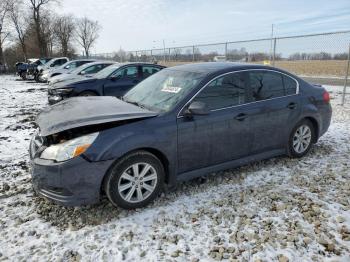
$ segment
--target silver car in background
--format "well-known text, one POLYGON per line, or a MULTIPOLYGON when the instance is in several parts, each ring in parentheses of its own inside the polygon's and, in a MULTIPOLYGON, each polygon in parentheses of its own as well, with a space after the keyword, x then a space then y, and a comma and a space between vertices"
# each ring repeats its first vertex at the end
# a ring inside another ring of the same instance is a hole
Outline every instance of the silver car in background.
POLYGON ((53 85, 64 82, 71 81, 77 81, 85 77, 90 77, 97 73, 103 69, 111 65, 117 63, 113 61, 95 61, 97 62, 93 62, 85 64, 75 69, 59 75, 54 76, 49 79, 49 85, 53 85))

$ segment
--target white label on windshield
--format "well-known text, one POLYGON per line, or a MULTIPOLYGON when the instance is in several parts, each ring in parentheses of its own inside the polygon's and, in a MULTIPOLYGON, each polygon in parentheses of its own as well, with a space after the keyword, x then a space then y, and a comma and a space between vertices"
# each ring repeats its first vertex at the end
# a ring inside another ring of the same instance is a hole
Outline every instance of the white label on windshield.
POLYGON ((169 86, 164 86, 161 90, 161 91, 166 92, 172 93, 176 93, 180 92, 181 88, 182 89, 181 87, 169 86))

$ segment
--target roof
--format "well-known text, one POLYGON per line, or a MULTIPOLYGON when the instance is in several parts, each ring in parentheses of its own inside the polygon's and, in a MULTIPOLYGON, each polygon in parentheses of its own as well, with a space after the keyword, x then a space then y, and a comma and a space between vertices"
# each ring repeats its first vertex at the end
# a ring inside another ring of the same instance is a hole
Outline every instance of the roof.
POLYGON ((221 71, 237 70, 252 69, 271 69, 271 67, 257 64, 244 63, 226 62, 204 62, 202 63, 195 63, 180 65, 169 68, 170 70, 172 69, 184 71, 203 73, 213 73, 221 71))
POLYGON ((121 65, 119 66, 130 65, 134 64, 139 65, 148 65, 152 66, 165 67, 165 66, 153 63, 145 62, 124 62, 119 64, 121 65))

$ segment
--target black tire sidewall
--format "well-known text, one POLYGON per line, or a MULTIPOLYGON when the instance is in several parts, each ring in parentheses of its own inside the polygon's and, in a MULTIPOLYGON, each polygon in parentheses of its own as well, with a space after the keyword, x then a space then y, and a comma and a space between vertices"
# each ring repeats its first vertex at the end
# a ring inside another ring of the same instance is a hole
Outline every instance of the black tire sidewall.
POLYGON ((312 122, 306 119, 303 119, 293 128, 289 138, 288 145, 288 152, 291 157, 299 158, 304 156, 308 153, 312 146, 315 140, 315 130, 313 125, 312 122), (293 138, 297 129, 302 125, 306 125, 310 128, 311 132, 311 141, 307 148, 304 152, 300 153, 299 153, 294 150, 293 143, 293 138))
POLYGON ((163 187, 165 174, 163 166, 161 162, 157 157, 150 153, 146 151, 137 151, 126 156, 121 159, 114 164, 108 173, 104 181, 104 189, 107 196, 111 203, 115 206, 120 207, 126 209, 132 209, 144 207, 154 200, 160 193, 163 187), (118 185, 119 179, 125 170, 133 164, 143 162, 150 164, 156 170, 157 174, 157 184, 155 189, 149 197, 143 201, 136 203, 131 203, 124 200, 120 195, 118 189, 118 185))
POLYGON ((89 91, 84 91, 80 93, 79 92, 79 96, 96 96, 97 94, 93 92, 89 91))

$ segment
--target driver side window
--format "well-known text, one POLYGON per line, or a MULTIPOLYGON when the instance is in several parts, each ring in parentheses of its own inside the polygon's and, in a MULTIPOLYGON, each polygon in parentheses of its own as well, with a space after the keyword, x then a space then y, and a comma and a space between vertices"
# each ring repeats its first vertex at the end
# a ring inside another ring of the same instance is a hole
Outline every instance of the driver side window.
POLYGON ((128 66, 130 67, 123 68, 119 70, 111 76, 116 77, 120 78, 118 79, 129 78, 137 78, 138 76, 138 70, 137 66, 128 66))
POLYGON ((231 73, 220 77, 216 79, 211 82, 195 97, 193 101, 199 101, 205 103, 208 109, 211 110, 219 109, 227 107, 234 106, 242 104, 246 102, 246 94, 247 78, 245 72, 241 72, 239 73, 231 73))

